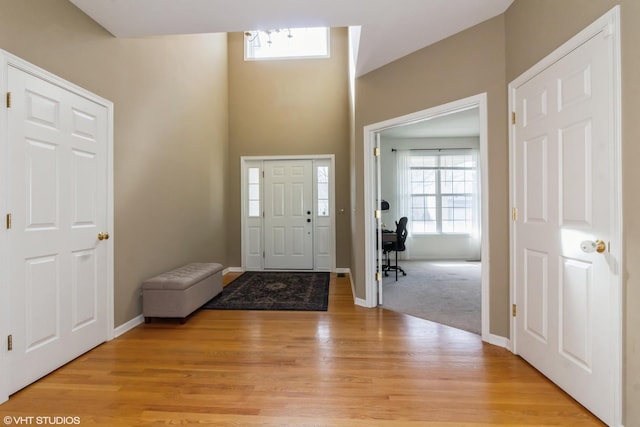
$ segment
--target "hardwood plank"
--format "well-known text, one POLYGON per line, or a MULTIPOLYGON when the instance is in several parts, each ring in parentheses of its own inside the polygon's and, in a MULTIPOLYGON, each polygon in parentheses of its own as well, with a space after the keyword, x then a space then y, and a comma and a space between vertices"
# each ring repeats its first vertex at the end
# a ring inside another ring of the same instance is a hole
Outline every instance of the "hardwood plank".
MULTIPOLYGON (((504 349, 483 343, 477 335, 379 308, 370 309, 354 306, 349 279, 332 276, 328 312, 199 311, 184 324, 170 321, 158 321, 140 326, 120 337, 100 346, 12 396, 0 409, 2 416, 79 416, 82 424, 113 426, 181 424, 256 426, 458 426, 525 425, 548 426, 566 425, 599 426, 603 424, 524 361, 504 349)), ((224 279, 226 284, 238 274, 228 274, 224 279)))

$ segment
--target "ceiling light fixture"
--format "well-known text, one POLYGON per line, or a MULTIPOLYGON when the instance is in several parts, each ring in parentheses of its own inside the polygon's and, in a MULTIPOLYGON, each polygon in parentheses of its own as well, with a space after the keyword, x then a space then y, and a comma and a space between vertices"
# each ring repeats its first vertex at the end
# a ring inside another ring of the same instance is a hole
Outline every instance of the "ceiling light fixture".
POLYGON ((272 34, 287 31, 287 38, 290 39, 294 37, 290 28, 285 29, 275 29, 261 30, 245 31, 245 36, 251 44, 255 47, 261 47, 261 37, 266 37, 266 42, 268 46, 273 45, 272 34))

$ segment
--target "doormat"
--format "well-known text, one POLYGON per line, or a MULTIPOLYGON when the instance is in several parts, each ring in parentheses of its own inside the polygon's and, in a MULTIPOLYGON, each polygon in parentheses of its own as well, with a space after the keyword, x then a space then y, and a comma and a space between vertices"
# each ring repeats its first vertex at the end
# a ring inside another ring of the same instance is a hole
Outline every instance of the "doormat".
POLYGON ((329 272, 246 272, 224 287, 223 292, 204 305, 202 309, 231 310, 308 311, 327 311, 330 276, 329 272))

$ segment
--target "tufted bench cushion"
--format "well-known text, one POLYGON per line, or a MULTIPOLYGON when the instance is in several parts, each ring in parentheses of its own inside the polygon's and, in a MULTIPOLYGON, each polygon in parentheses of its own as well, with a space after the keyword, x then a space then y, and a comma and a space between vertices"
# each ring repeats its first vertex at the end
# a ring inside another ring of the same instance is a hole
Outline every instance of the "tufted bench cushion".
POLYGON ((142 285, 143 299, 143 314, 147 323, 154 317, 171 318, 180 318, 183 323, 189 315, 222 291, 222 277, 223 265, 216 263, 192 263, 164 273, 144 281, 142 285))

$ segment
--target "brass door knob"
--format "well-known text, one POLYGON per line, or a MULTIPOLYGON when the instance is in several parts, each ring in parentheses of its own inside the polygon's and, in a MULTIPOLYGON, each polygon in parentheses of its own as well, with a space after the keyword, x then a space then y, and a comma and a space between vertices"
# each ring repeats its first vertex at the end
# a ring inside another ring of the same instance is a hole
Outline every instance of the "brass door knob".
POLYGON ((98 239, 101 240, 108 240, 110 236, 109 237, 109 233, 105 232, 99 232, 98 235, 98 239))

